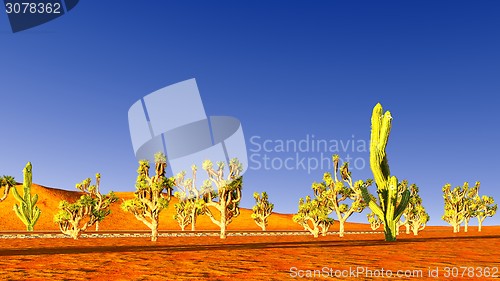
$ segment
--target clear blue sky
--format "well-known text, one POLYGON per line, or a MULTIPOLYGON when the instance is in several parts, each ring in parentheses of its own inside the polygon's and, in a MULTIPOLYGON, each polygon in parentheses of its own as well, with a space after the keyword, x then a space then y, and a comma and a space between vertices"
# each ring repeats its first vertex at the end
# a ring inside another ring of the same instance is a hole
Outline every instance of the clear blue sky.
MULTIPOLYGON (((432 224, 440 224, 443 206, 441 187, 448 182, 455 186, 467 181, 482 181, 482 194, 492 195, 500 202, 500 188, 497 177, 500 170, 499 128, 500 62, 500 7, 499 1, 175 1, 83 1, 69 13, 49 23, 12 35, 5 13, 0 12, 0 103, 1 107, 0 172, 22 179, 21 171, 27 161, 33 162, 34 182, 53 187, 73 190, 76 183, 100 171, 104 190, 133 191, 137 165, 134 157, 128 130, 127 111, 136 100, 157 89, 190 78, 196 78, 208 115, 227 115, 237 117, 242 122, 249 149, 257 149, 249 138, 260 135, 260 143, 267 139, 300 141, 308 136, 328 140, 368 142, 372 107, 378 102, 393 113, 393 130, 389 144, 389 160, 393 175, 419 184, 425 207, 429 209, 432 224)), ((320 180, 325 169, 306 171, 300 168, 292 170, 251 169, 245 174, 242 207, 253 206, 252 192, 267 190, 278 212, 296 213, 298 198, 311 193, 311 182, 320 180)), ((295 152, 261 152, 257 159, 265 154, 272 158, 296 157, 295 152)), ((368 160, 368 152, 342 151, 338 154, 368 160)), ((355 179, 371 178, 371 171, 367 168, 352 171, 355 179)), ((299 157, 318 158, 319 152, 299 152, 299 157)), ((500 214, 484 223, 500 225, 500 214)), ((354 221, 365 221, 365 215, 359 215, 354 221)))

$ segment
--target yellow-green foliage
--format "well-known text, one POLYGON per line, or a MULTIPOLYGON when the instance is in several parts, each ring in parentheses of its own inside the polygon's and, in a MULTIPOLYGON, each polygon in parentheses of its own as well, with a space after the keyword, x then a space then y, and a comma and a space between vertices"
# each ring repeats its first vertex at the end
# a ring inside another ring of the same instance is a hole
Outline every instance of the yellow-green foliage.
POLYGON ((19 205, 15 204, 13 208, 14 211, 21 221, 26 225, 27 231, 32 231, 41 214, 41 211, 38 206, 35 206, 38 200, 38 196, 36 193, 32 198, 31 194, 32 176, 32 166, 29 161, 23 170, 24 181, 23 184, 23 197, 18 193, 16 188, 12 188, 13 195, 18 202, 19 200, 19 205))
POLYGON ((386 149, 391 129, 392 116, 389 111, 384 113, 381 104, 377 104, 373 109, 371 122, 370 157, 370 165, 375 181, 377 188, 378 202, 368 191, 366 187, 361 188, 364 200, 375 215, 381 219, 384 225, 385 241, 396 241, 398 223, 402 215, 408 204, 410 194, 408 189, 398 193, 398 179, 390 174, 386 149))

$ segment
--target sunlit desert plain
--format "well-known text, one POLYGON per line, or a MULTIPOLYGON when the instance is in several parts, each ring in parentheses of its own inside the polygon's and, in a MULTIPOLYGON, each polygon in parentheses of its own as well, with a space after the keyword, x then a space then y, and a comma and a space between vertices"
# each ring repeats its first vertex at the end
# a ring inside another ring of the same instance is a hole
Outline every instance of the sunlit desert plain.
MULTIPOLYGON (((482 232, 478 232, 476 227, 469 227, 469 232, 454 234, 451 227, 428 227, 417 236, 401 233, 395 243, 384 242, 384 235, 380 233, 364 233, 371 231, 369 225, 352 223, 346 225, 346 231, 351 232, 341 239, 335 233, 339 225, 334 225, 327 236, 314 239, 311 235, 263 236, 241 236, 229 235, 225 241, 213 236, 191 237, 159 237, 158 242, 151 242, 149 237, 103 238, 82 238, 75 240, 68 238, 20 238, 0 239, 0 271, 2 280, 290 280, 309 277, 310 280, 468 280, 494 280, 500 278, 500 252, 500 227, 484 227, 482 232), (484 277, 487 270, 490 278, 484 277), (382 278, 374 278, 383 274, 382 278), (387 275, 390 270, 392 277, 387 275)), ((60 199, 72 201, 79 197, 79 193, 33 185, 32 192, 40 195, 39 204, 43 213, 34 231, 57 231, 57 225, 52 221, 60 199)), ((112 208, 112 214, 101 223, 100 228, 103 232, 115 230, 127 231, 148 230, 130 214, 123 212, 116 203, 112 208)), ((23 232, 25 228, 11 209, 16 200, 10 197, 0 204, 0 230, 4 233, 23 232)), ((286 230, 303 231, 301 227, 292 221, 292 215, 274 213, 270 218, 269 231, 286 230)), ((244 209, 239 216, 229 227, 229 231, 256 231, 260 228, 250 218, 251 211, 244 209)), ((173 200, 170 207, 162 213, 160 231, 180 230, 173 218, 173 200)), ((217 229, 207 217, 201 217, 196 225, 199 231, 217 229)), ((116 193, 122 199, 132 198, 133 193, 116 193)))

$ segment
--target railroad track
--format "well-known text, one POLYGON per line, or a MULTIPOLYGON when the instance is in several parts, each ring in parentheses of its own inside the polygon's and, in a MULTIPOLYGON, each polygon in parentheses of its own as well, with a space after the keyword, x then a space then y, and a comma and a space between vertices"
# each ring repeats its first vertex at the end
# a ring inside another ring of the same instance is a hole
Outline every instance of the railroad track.
MULTIPOLYGON (((137 231, 113 231, 85 232, 81 234, 80 238, 127 238, 150 237, 152 232, 139 230, 137 231)), ((56 231, 48 231, 44 232, 0 232, 0 239, 23 239, 46 238, 71 238, 71 237, 56 231)), ((274 231, 227 231, 227 237, 256 236, 305 236, 312 235, 307 231, 274 231)), ((212 236, 217 237, 221 233, 218 231, 159 231, 159 237, 208 237, 212 236)), ((375 234, 380 234, 384 232, 376 231, 361 231, 355 232, 345 232, 346 235, 375 234)), ((338 232, 328 232, 327 235, 338 235, 338 232)))

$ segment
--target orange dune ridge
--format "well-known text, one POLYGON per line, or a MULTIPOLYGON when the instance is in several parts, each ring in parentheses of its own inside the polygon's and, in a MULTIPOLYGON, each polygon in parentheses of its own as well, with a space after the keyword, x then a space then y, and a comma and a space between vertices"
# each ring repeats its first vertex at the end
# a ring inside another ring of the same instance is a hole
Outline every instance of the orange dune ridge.
MULTIPOLYGON (((37 184, 33 184, 31 190, 32 195, 37 194, 39 197, 37 205, 42 211, 40 218, 34 228, 35 231, 44 231, 59 230, 58 226, 54 223, 53 218, 58 211, 58 205, 61 200, 65 200, 71 203, 77 200, 82 194, 81 192, 64 190, 46 187, 37 184)), ((119 197, 119 201, 113 204, 111 208, 111 214, 100 223, 99 230, 149 230, 144 224, 136 219, 133 215, 122 210, 119 206, 123 200, 133 198, 133 192, 116 192, 115 194, 119 197)), ((13 210, 13 205, 18 203, 11 193, 5 201, 0 202, 0 231, 22 231, 26 230, 25 226, 15 214, 13 210)), ((303 230, 303 228, 292 220, 292 214, 285 214, 273 213, 269 218, 268 230, 303 230)), ((228 226, 228 230, 260 230, 251 217, 252 210, 240 208, 240 215, 228 226)), ((172 196, 168 209, 161 211, 159 230, 181 230, 177 223, 173 218, 175 210, 174 205, 178 200, 172 196)), ((204 215, 197 218, 196 230, 218 230, 218 227, 212 222, 208 216, 204 215)), ((346 231, 370 230, 369 225, 356 223, 346 223, 346 231)), ((331 231, 338 230, 338 222, 331 227, 331 231)), ((22 194, 22 185, 18 185, 17 190, 22 194)), ((186 227, 186 231, 191 229, 190 225, 186 227)), ((88 230, 92 230, 91 226, 88 230)))

